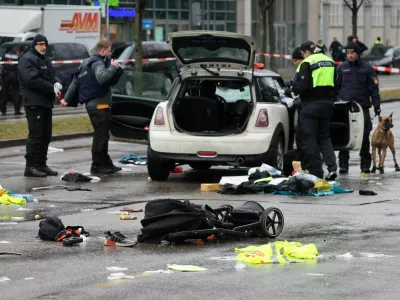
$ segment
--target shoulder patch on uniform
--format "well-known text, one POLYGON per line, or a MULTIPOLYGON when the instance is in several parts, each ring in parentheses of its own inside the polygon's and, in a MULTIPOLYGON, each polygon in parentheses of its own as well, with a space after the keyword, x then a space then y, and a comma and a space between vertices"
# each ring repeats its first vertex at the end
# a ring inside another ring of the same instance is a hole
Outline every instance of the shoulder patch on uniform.
POLYGON ((373 77, 373 81, 375 85, 379 85, 379 82, 377 77, 373 77))

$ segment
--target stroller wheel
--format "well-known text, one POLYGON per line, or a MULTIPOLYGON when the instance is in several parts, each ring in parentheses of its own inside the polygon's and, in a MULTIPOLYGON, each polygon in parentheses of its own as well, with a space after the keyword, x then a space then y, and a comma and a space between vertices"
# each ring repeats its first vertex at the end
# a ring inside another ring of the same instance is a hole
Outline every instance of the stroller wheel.
POLYGON ((278 236, 282 231, 284 226, 284 218, 282 213, 279 209, 274 207, 270 207, 265 210, 262 214, 260 218, 260 226, 262 231, 266 236, 270 238, 274 238, 278 236))

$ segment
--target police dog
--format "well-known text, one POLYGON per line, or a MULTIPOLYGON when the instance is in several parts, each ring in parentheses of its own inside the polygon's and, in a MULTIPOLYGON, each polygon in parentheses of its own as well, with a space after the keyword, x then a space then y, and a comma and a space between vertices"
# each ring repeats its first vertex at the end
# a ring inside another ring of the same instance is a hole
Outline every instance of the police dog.
POLYGON ((380 116, 378 125, 373 134, 371 142, 372 148, 372 159, 373 165, 371 173, 375 173, 378 168, 381 174, 385 173, 384 172, 384 163, 386 156, 387 151, 387 147, 389 147, 392 153, 396 171, 400 171, 400 169, 397 163, 395 155, 396 152, 394 146, 394 137, 390 129, 393 127, 392 118, 393 113, 389 116, 380 116), (377 150, 379 157, 379 165, 377 169, 376 165, 376 154, 377 150))

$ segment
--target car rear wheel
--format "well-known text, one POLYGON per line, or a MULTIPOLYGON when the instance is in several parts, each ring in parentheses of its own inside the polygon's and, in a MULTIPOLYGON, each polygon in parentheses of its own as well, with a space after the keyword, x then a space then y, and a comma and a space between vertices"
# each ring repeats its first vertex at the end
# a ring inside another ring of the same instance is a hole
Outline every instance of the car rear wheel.
POLYGON ((280 170, 283 170, 284 166, 284 144, 282 136, 279 140, 279 142, 274 147, 273 155, 272 156, 272 160, 270 163, 272 166, 280 170))
POLYGON ((212 164, 208 163, 190 163, 189 165, 192 169, 199 170, 207 170, 211 168, 212 166, 212 164))
POLYGON ((149 145, 148 147, 147 156, 147 167, 150 178, 155 181, 165 181, 168 179, 171 169, 172 171, 173 164, 168 162, 166 162, 160 159, 155 155, 154 154, 149 145))

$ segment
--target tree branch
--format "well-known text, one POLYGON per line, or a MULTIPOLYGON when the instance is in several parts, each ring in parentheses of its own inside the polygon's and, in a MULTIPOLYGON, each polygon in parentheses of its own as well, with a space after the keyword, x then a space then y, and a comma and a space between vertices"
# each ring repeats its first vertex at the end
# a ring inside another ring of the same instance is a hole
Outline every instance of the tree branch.
POLYGON ((364 1, 365 0, 361 0, 361 1, 357 8, 357 13, 359 9, 362 5, 364 1))
POLYGON ((348 0, 344 0, 345 4, 347 5, 350 10, 352 10, 352 8, 348 2, 346 1, 348 0))

